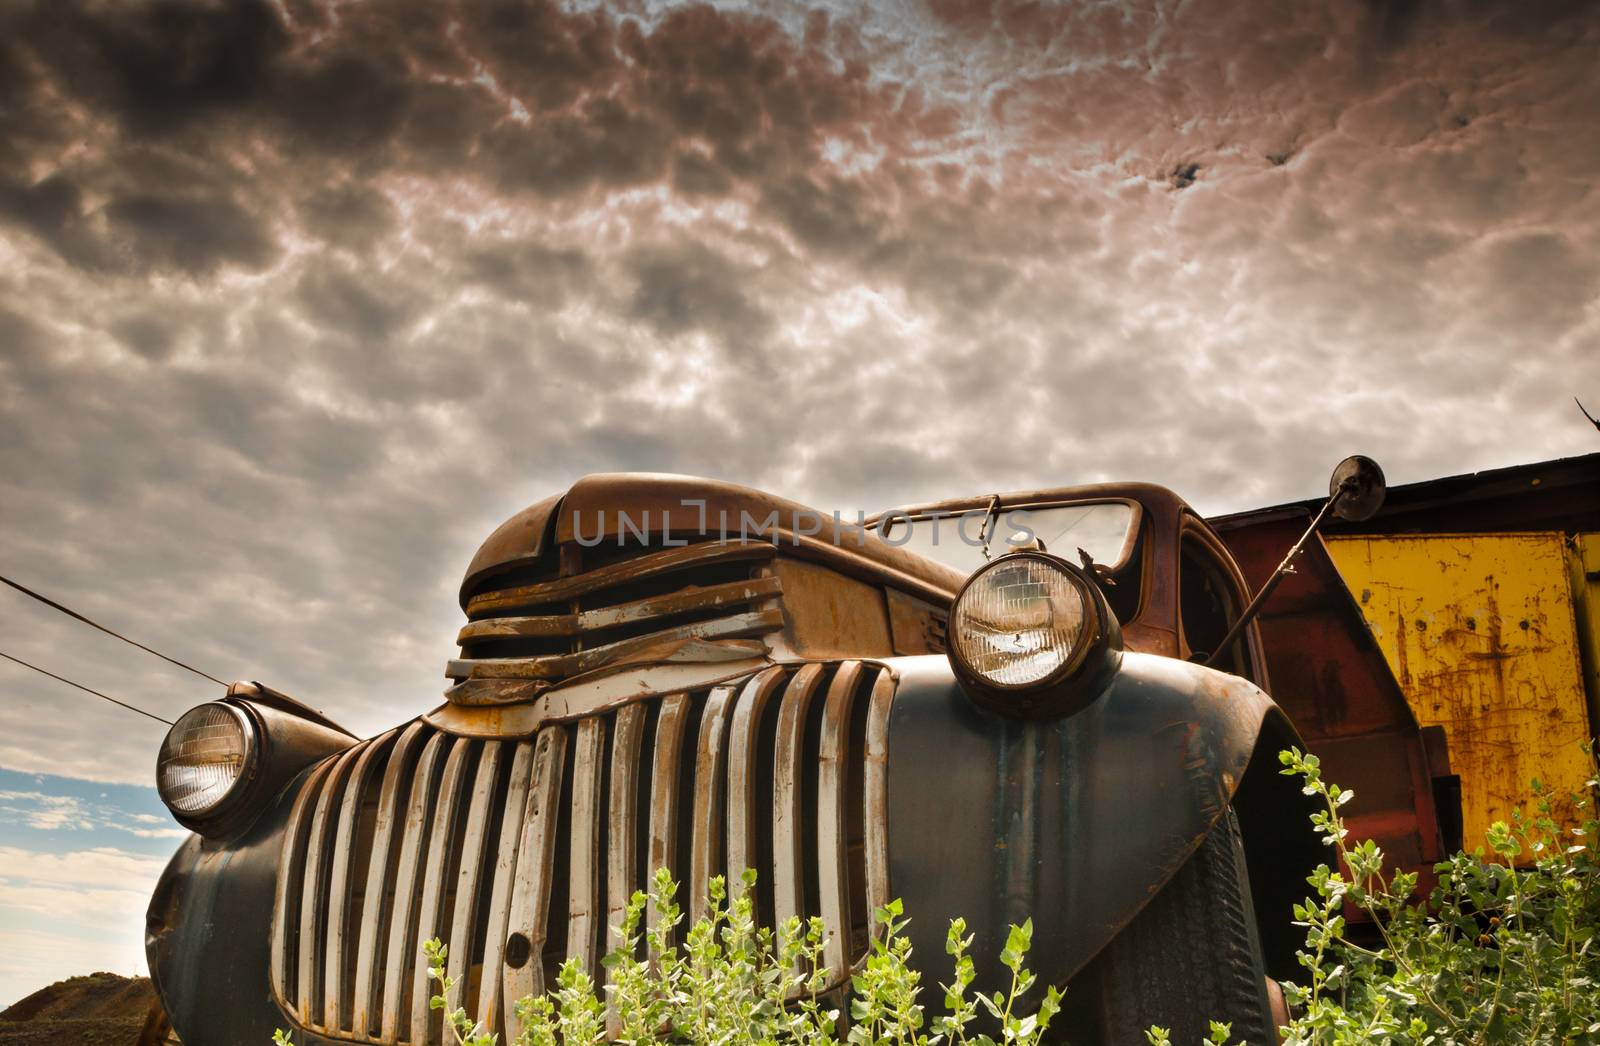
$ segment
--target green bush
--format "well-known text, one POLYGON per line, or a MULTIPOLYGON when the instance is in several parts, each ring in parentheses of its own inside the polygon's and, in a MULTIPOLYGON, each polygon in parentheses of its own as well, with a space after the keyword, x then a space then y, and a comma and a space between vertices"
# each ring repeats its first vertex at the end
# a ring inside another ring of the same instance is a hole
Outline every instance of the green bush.
MULTIPOLYGON (((1587 818, 1582 827, 1563 831, 1552 819, 1552 794, 1534 780, 1532 818, 1517 811, 1489 831, 1490 852, 1458 853, 1437 867, 1439 884, 1427 899, 1416 898, 1416 875, 1384 872, 1382 851, 1371 841, 1350 843, 1340 811, 1354 794, 1322 779, 1318 758, 1292 749, 1281 754, 1285 774, 1302 777, 1305 792, 1322 800, 1312 822, 1335 858, 1308 877, 1315 895, 1294 909, 1307 940, 1299 955, 1307 981, 1282 987, 1297 1016, 1280 1032, 1292 1046, 1350 1046, 1375 1042, 1422 1046, 1455 1044, 1600 1042, 1600 867, 1589 845, 1599 831, 1589 793, 1571 797, 1587 818), (1367 914, 1380 943, 1352 940, 1344 914, 1347 903, 1367 914)), ((1009 991, 988 996, 971 991, 976 969, 964 921, 952 921, 945 945, 954 967, 949 984, 941 984, 943 1010, 931 1020, 922 1003, 923 984, 903 930, 907 922, 898 900, 877 911, 873 949, 850 983, 848 1020, 820 994, 830 975, 821 964, 827 930, 820 920, 790 920, 775 931, 755 926, 751 899, 755 873, 746 871, 743 890, 730 902, 722 878, 710 882, 711 911, 673 946, 669 935, 683 920, 674 884, 666 870, 657 873, 650 896, 636 892, 618 929, 619 947, 605 958, 611 1010, 578 961, 563 964, 555 991, 514 1004, 522 1027, 513 1046, 589 1046, 613 1038, 628 1043, 908 1046, 1030 1046, 1041 1041, 1061 1005, 1061 992, 1047 985, 1035 1004, 1026 1001, 1037 985, 1024 963, 1031 944, 1031 921, 1012 928, 998 959, 1011 975, 1009 991), (661 915, 655 928, 640 929, 648 900, 661 915)), ((435 939, 425 949, 450 1041, 459 1046, 491 1046, 496 1042, 452 1004, 458 986, 446 973, 446 947, 435 939)), ((1232 1038, 1227 1024, 1213 1023, 1207 1045, 1222 1046, 1232 1038)), ((1166 1030, 1151 1027, 1144 1035, 1155 1046, 1170 1042, 1166 1030)), ((291 1040, 280 1030, 273 1040, 282 1046, 291 1040)))
POLYGON ((1351 844, 1339 812, 1354 793, 1322 780, 1318 758, 1293 750, 1281 754, 1285 773, 1302 776, 1306 793, 1321 798, 1324 809, 1312 817, 1316 829, 1338 854, 1341 871, 1322 864, 1309 879, 1317 895, 1296 908, 1296 917, 1307 929, 1306 947, 1299 955, 1309 983, 1283 986, 1287 1000, 1301 1012, 1286 1033, 1291 1044, 1579 1043, 1600 1041, 1600 948, 1600 866, 1590 845, 1600 829, 1593 816, 1592 796, 1598 784, 1592 748, 1585 745, 1592 771, 1585 793, 1570 796, 1585 823, 1563 831, 1552 819, 1552 792, 1537 779, 1532 782, 1534 817, 1514 809, 1508 822, 1496 822, 1487 833, 1490 852, 1458 853, 1437 866, 1438 886, 1419 904, 1414 873, 1384 874, 1382 851, 1370 841, 1351 844), (1349 938, 1343 914, 1346 901, 1368 914, 1381 939, 1381 947, 1365 947, 1349 938))

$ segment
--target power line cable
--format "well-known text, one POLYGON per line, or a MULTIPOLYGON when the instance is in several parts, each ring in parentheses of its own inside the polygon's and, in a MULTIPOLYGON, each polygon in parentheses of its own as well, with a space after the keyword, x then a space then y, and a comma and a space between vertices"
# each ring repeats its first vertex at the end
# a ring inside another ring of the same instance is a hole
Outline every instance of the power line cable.
POLYGON ((0 657, 88 693, 114 704, 169 726, 175 725, 173 722, 137 707, 109 696, 101 692, 0 651, 0 657))
POLYGON ((125 636, 118 632, 98 623, 79 613, 1 574, 0 581, 18 591, 77 620, 188 671, 224 687, 228 684, 212 675, 125 636))

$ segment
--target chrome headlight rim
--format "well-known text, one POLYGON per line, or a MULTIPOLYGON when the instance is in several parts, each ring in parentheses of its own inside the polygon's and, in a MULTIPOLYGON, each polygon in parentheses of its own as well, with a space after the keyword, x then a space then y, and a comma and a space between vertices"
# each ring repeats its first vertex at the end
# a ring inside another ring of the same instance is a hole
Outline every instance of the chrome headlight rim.
POLYGON ((157 792, 171 815, 182 825, 203 835, 212 834, 206 830, 222 826, 231 813, 236 810, 249 794, 261 763, 264 734, 260 724, 247 705, 230 701, 211 701, 194 706, 181 715, 162 741, 157 758, 157 792), (169 740, 188 717, 204 709, 218 709, 228 714, 239 728, 243 746, 243 756, 239 770, 225 792, 208 806, 196 811, 183 811, 176 808, 161 786, 163 761, 169 740))
POLYGON ((1077 565, 1049 552, 1027 549, 1005 553, 971 574, 952 602, 949 617, 949 662, 975 703, 1012 718, 1047 718, 1073 711, 1102 688, 1093 684, 1103 673, 1094 666, 1107 664, 1106 652, 1120 650, 1120 630, 1097 584, 1077 565), (965 661, 957 635, 958 609, 967 592, 993 572, 1020 559, 1038 560, 1061 574, 1075 588, 1084 608, 1083 620, 1071 650, 1060 666, 1039 679, 1018 683, 1007 683, 990 679, 965 661))

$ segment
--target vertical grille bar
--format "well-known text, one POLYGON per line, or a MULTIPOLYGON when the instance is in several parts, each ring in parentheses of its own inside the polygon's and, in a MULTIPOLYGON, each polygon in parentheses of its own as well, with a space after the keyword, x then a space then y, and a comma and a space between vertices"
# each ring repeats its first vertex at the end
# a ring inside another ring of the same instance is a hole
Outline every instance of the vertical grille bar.
POLYGON ((474 950, 476 914, 491 815, 490 804, 496 797, 502 742, 490 741, 485 743, 475 773, 459 860, 453 910, 447 931, 442 938, 449 947, 447 974, 466 990, 474 950))
POLYGON ((736 898, 743 893, 742 872, 758 865, 755 819, 764 813, 756 810, 756 774, 760 728, 767 706, 774 695, 780 693, 788 675, 781 667, 772 667, 753 677, 743 688, 734 710, 730 729, 727 778, 728 784, 727 869, 730 882, 730 897, 736 898))
MULTIPOLYGON (((684 733, 691 700, 687 694, 673 694, 663 699, 656 732, 652 771, 650 826, 649 870, 652 876, 657 868, 676 868, 678 786, 684 733)), ((652 929, 658 925, 659 915, 655 903, 650 903, 647 915, 648 924, 652 929)))
POLYGON ((510 776, 493 871, 493 883, 485 932, 485 945, 478 1005, 474 1016, 492 1033, 499 1032, 505 1025, 499 1013, 503 979, 501 975, 508 932, 510 896, 516 871, 519 844, 525 819, 534 747, 533 743, 524 742, 516 746, 510 776))
MULTIPOLYGON (((637 702, 623 707, 616 713, 610 767, 607 855, 607 915, 604 933, 622 923, 632 893, 636 886, 638 806, 638 764, 647 717, 646 705, 637 702)), ((613 999, 607 1001, 608 1034, 614 1038, 620 1034, 620 1024, 613 999)))
POLYGON ((806 917, 803 865, 806 857, 803 823, 804 739, 808 710, 823 674, 822 666, 808 663, 795 673, 784 693, 780 707, 774 764, 773 831, 774 848, 772 873, 776 922, 780 927, 789 917, 806 917))
POLYGON ((450 737, 436 733, 429 738, 423 750, 413 777, 396 870, 395 887, 382 989, 381 1037, 388 1042, 398 1041, 401 1007, 407 975, 418 960, 414 949, 421 946, 412 932, 416 908, 416 885, 426 837, 435 770, 441 752, 450 746, 450 737))
MULTIPOLYGON (((302 892, 308 880, 296 865, 306 852, 306 835, 315 801, 321 794, 323 783, 337 762, 337 757, 328 757, 316 766, 305 779, 296 798, 285 832, 285 847, 278 871, 275 902, 275 930, 272 943, 272 965, 274 981, 281 997, 291 1001, 293 997, 289 987, 291 966, 298 970, 297 956, 292 955, 289 940, 291 926, 299 926, 299 904, 291 911, 291 883, 300 884, 302 892)), ((296 947, 305 948, 303 942, 296 947)))
POLYGON ((603 813, 601 793, 604 776, 606 721, 598 716, 579 720, 575 739, 569 874, 567 955, 581 962, 590 976, 598 979, 597 929, 603 910, 600 851, 603 813))
POLYGON ((324 963, 322 1026, 330 1030, 340 1029, 342 1016, 341 1007, 345 976, 346 911, 353 883, 352 868, 358 831, 357 820, 362 808, 368 778, 377 763, 377 757, 386 750, 394 732, 392 731, 364 744, 346 781, 336 831, 334 852, 331 866, 326 927, 326 953, 324 963))
POLYGON ((849 973, 849 941, 852 927, 848 857, 849 836, 848 785, 849 734, 852 702, 863 669, 859 662, 849 661, 840 664, 828 689, 821 727, 817 814, 817 854, 820 890, 819 911, 830 932, 824 947, 824 963, 835 980, 849 973))
POLYGON ((318 983, 318 959, 324 957, 320 944, 320 931, 326 915, 325 866, 329 862, 329 812, 341 793, 341 787, 354 761, 365 749, 358 744, 339 755, 318 798, 307 842, 306 870, 301 900, 299 941, 298 1016, 302 1025, 311 1026, 314 1020, 315 987, 318 983))
POLYGON ((515 1002, 526 996, 545 992, 541 957, 547 934, 549 891, 553 877, 554 839, 567 741, 564 726, 545 727, 538 735, 529 790, 529 805, 518 854, 510 913, 510 931, 526 936, 529 958, 520 966, 506 965, 503 975, 503 995, 507 1012, 505 1041, 512 1041, 522 1032, 514 1011, 515 1002))
POLYGON ((690 920, 697 921, 707 915, 709 907, 708 880, 721 872, 724 829, 722 809, 729 707, 737 691, 735 686, 725 685, 714 687, 706 699, 699 735, 694 776, 694 802, 689 886, 690 920))
POLYGON ((642 703, 634 703, 621 708, 616 715, 610 770, 610 798, 607 870, 608 928, 621 922, 633 891, 642 885, 636 882, 637 854, 636 840, 639 815, 638 766, 647 716, 646 706, 642 703))
MULTIPOLYGON (((416 947, 438 934, 444 884, 448 874, 465 764, 472 745, 468 741, 458 740, 452 746, 446 762, 430 833, 421 900, 416 919, 416 947)), ((411 1010, 411 1042, 419 1045, 427 1042, 433 1013, 428 1003, 431 995, 428 970, 425 963, 413 955, 411 1010)))
POLYGON ((363 1036, 370 1033, 374 982, 373 978, 388 875, 392 870, 389 859, 396 824, 401 821, 407 774, 412 764, 412 757, 426 730, 425 724, 420 720, 414 722, 399 736, 389 757, 381 786, 361 917, 352 1005, 352 1028, 363 1036))
POLYGON ((891 900, 888 871, 887 824, 887 771, 889 718, 896 682, 888 670, 880 669, 871 689, 865 739, 864 766, 865 839, 864 857, 869 926, 874 912, 891 900))

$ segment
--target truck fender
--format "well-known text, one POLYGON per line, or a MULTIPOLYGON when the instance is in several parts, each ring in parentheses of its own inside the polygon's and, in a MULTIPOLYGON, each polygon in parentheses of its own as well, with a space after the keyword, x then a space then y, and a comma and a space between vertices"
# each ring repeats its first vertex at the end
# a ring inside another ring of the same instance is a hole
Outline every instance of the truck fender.
POLYGON ((959 916, 967 921, 979 970, 994 976, 1009 925, 1033 919, 1034 943, 1027 964, 1045 982, 1062 986, 1127 925, 1191 855, 1232 802, 1240 819, 1269 974, 1284 977, 1295 969, 1291 905, 1309 892, 1304 877, 1326 854, 1309 824, 1310 803, 1295 780, 1282 775, 1277 753, 1299 742, 1289 722, 1266 694, 1242 678, 1167 657, 1128 652, 1106 690, 1077 713, 1050 721, 1011 719, 985 711, 967 697, 944 656, 892 660, 899 679, 889 720, 887 798, 890 890, 905 903, 913 949, 938 981, 947 975, 940 964, 949 919, 959 916))

